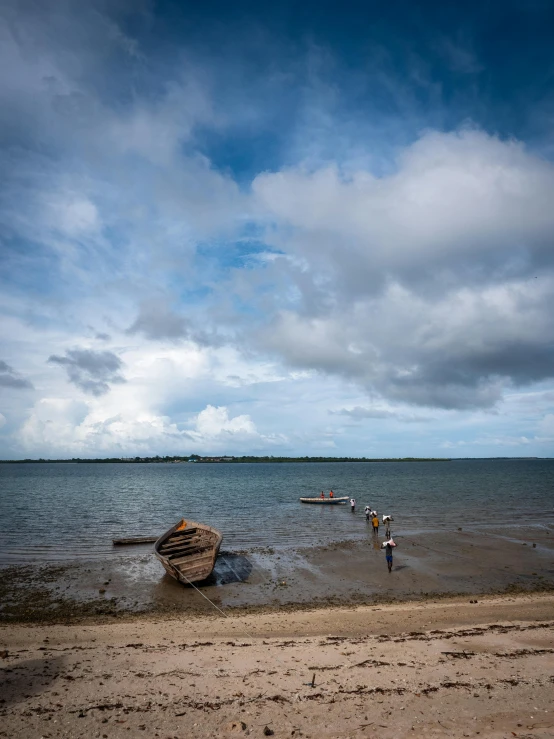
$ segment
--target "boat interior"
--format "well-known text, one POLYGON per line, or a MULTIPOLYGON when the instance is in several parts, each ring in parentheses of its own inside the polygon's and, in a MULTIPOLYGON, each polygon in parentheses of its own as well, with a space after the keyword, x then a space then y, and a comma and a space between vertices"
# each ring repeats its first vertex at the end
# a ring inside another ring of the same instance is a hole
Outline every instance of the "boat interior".
POLYGON ((159 554, 167 559, 170 564, 178 569, 186 572, 187 576, 193 576, 197 569, 201 570, 213 557, 213 548, 218 538, 216 533, 208 530, 196 528, 175 530, 159 547, 159 554))

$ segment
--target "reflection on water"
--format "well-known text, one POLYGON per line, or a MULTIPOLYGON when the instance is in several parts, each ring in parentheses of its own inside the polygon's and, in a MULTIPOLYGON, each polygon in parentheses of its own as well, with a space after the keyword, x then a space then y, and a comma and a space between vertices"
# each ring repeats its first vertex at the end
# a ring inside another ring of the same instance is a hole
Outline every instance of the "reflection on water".
MULTIPOLYGON (((395 533, 452 529, 500 528, 522 524, 542 526, 553 523, 554 460, 465 460, 456 462, 418 463, 165 464, 0 464, 0 562, 54 561, 125 556, 129 551, 113 551, 111 539, 125 536, 158 535, 183 516, 218 527, 224 534, 224 547, 239 550, 261 547, 295 548, 348 539, 371 538, 363 511, 366 504, 395 517, 395 533), (357 498, 356 512, 351 513, 348 506, 314 506, 299 504, 298 497, 316 495, 321 489, 357 498)), ((227 559, 227 575, 223 561, 216 577, 232 577, 232 570, 242 572, 237 559, 227 559)))

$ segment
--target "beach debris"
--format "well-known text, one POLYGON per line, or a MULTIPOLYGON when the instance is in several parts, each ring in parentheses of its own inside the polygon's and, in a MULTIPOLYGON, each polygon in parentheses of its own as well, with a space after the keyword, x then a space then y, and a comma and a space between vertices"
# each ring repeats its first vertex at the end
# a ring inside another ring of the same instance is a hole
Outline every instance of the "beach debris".
POLYGON ((236 732, 241 731, 245 731, 247 727, 246 723, 240 720, 236 720, 238 721, 232 721, 226 726, 226 730, 236 732))
POLYGON ((0 651, 0 658, 5 659, 7 659, 9 655, 9 654, 8 650, 4 650, 0 651))
POLYGON ((463 658, 468 659, 475 655, 475 653, 473 652, 469 652, 463 651, 459 652, 451 651, 442 651, 441 654, 453 657, 454 658, 463 658))
POLYGON ((382 666, 388 666, 391 664, 388 662, 371 659, 366 659, 366 660, 350 666, 351 668, 355 668, 369 666, 375 667, 382 666))
POLYGON ((134 545, 157 542, 158 536, 142 536, 144 537, 125 538, 112 540, 112 544, 115 546, 134 545))
POLYGON ((274 735, 274 731, 266 725, 263 730, 263 734, 266 736, 270 736, 274 735))

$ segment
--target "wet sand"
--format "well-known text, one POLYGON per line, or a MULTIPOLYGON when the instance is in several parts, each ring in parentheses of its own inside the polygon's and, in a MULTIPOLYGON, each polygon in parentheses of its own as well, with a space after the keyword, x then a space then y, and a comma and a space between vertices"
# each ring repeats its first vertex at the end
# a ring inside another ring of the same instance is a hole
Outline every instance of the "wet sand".
POLYGON ((552 694, 554 683, 554 595, 494 596, 471 604, 466 597, 433 602, 210 617, 198 615, 187 618, 139 618, 121 623, 57 625, 37 627, 11 625, 0 628, 2 679, 0 736, 35 738, 97 737, 108 738, 143 736, 177 739, 208 737, 378 737, 382 739, 409 737, 552 737, 554 733, 552 694))
POLYGON ((336 543, 328 546, 279 550, 269 548, 239 552, 222 551, 211 579, 195 589, 181 585, 168 577, 148 546, 133 547, 122 557, 119 551, 109 560, 87 561, 58 565, 8 567, 0 571, 0 620, 7 622, 54 622, 127 618, 144 615, 212 613, 215 606, 226 611, 261 611, 393 602, 459 594, 475 595, 528 591, 547 591, 554 588, 554 533, 546 526, 528 538, 522 538, 522 529, 491 531, 487 534, 458 530, 427 536, 394 536, 399 546, 395 549, 393 573, 388 573, 380 538, 368 534, 364 541, 336 543))

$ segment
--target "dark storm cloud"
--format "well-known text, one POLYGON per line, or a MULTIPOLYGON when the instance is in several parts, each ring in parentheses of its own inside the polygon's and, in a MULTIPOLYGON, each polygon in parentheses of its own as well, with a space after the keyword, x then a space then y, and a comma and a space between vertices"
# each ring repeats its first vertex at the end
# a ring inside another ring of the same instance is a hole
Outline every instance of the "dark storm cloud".
MULTIPOLYGON (((552 337, 533 336, 530 326, 527 337, 523 335, 517 339, 502 337, 496 338, 487 336, 485 330, 482 335, 482 346, 474 347, 469 336, 465 345, 444 347, 443 351, 436 352, 434 356, 418 356, 419 365, 410 372, 400 376, 391 371, 389 377, 383 380, 383 387, 388 397, 428 406, 434 406, 448 409, 491 408, 502 398, 503 389, 506 384, 522 387, 551 378, 554 374, 554 341, 552 337)), ((549 309, 545 306, 545 314, 549 309)))
POLYGON ((22 377, 9 365, 0 359, 0 387, 5 387, 15 389, 33 389, 33 384, 28 380, 22 377))
POLYGON ((65 367, 69 381, 87 393, 97 396, 105 395, 110 389, 110 384, 125 382, 125 378, 118 374, 123 364, 117 355, 109 351, 97 351, 85 349, 66 350, 66 356, 51 355, 47 362, 65 367))

